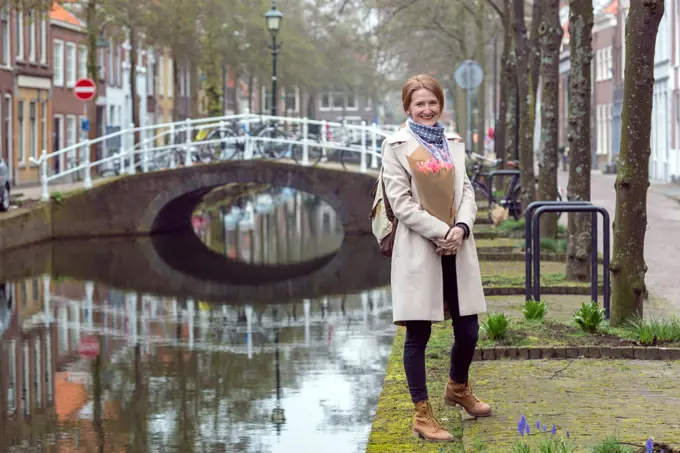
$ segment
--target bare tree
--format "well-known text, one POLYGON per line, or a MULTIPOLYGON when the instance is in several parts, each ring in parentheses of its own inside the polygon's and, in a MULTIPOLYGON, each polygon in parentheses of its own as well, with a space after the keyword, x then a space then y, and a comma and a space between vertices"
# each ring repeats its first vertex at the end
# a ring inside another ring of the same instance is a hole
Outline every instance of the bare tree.
POLYGON ((525 23, 525 9, 524 0, 513 0, 515 23, 515 45, 517 76, 520 134, 519 138, 521 194, 519 194, 523 211, 528 205, 535 200, 535 182, 533 148, 534 118, 535 120, 534 101, 532 93, 530 44, 525 23))
POLYGON ((645 276, 647 268, 644 258, 644 243, 647 226, 647 192, 649 185, 648 171, 649 167, 651 126, 654 84, 654 60, 656 39, 660 21, 664 13, 664 0, 645 0, 631 3, 626 28, 626 63, 625 70, 621 144, 617 177, 615 182, 616 196, 616 210, 614 222, 614 249, 611 267, 613 289, 611 311, 611 324, 618 327, 633 314, 643 315, 643 299, 646 293, 645 276))
MULTIPOLYGON (((558 144, 559 96, 559 55, 563 32, 559 16, 559 0, 545 0, 543 6, 543 17, 538 31, 540 35, 542 59, 541 70, 542 85, 541 108, 541 140, 542 160, 539 166, 539 200, 555 200, 557 196, 558 144)), ((541 217, 541 236, 554 239, 557 235, 557 216, 553 214, 547 214, 541 217)))
MULTIPOLYGON (((570 85, 570 97, 568 117, 568 135, 570 163, 568 190, 568 199, 572 201, 581 200, 591 200, 591 133, 590 128, 591 110, 591 70, 592 48, 593 0, 570 0, 570 18, 569 25, 571 70, 570 85)), ((575 214, 569 214, 566 275, 569 280, 586 281, 590 274, 591 232, 591 214, 575 214)))

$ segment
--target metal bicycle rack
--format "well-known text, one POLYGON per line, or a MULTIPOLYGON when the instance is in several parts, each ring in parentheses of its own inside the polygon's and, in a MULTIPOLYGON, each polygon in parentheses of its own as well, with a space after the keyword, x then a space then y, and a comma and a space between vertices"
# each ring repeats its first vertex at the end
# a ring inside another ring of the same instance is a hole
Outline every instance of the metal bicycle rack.
MULTIPOLYGON (((530 257, 533 264, 533 291, 531 291, 531 273, 527 272, 525 279, 527 301, 532 298, 540 302, 540 216, 545 213, 569 212, 580 213, 592 213, 591 230, 592 239, 591 254, 592 265, 591 274, 591 288, 592 300, 596 302, 598 295, 598 260, 597 213, 601 213, 603 220, 603 252, 604 256, 603 263, 603 307, 605 311, 605 317, 609 320, 610 312, 610 218, 606 209, 584 201, 560 202, 540 202, 530 205, 525 214, 526 230, 530 233, 526 240, 528 250, 531 242, 531 249, 526 252, 527 261, 530 257)), ((529 268, 529 260, 526 267, 529 268)))
MULTIPOLYGON (((491 171, 488 175, 488 187, 489 191, 488 196, 488 204, 489 208, 494 200, 493 191, 494 193, 493 186, 493 181, 495 176, 503 176, 501 177, 510 176, 520 176, 520 170, 497 170, 491 171)), ((489 210, 489 219, 491 219, 491 211, 489 210)))

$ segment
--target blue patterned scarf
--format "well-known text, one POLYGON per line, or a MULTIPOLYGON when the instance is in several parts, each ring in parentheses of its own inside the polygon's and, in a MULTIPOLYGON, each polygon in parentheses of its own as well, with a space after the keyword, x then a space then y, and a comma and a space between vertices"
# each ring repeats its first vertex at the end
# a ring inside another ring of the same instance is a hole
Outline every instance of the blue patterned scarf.
POLYGON ((445 137, 445 127, 439 122, 433 126, 429 126, 416 123, 409 117, 407 120, 407 124, 410 130, 419 142, 422 145, 438 160, 443 162, 452 163, 452 159, 449 150, 447 141, 445 137))

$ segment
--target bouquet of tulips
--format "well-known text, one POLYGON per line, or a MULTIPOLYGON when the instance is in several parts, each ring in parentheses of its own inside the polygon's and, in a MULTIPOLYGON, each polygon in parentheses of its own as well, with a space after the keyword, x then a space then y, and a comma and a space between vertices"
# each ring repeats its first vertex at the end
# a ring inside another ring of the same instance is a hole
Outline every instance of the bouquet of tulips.
POLYGON ((456 212, 454 202, 454 183, 455 169, 452 164, 435 159, 422 145, 416 149, 412 154, 407 157, 409 163, 421 206, 428 212, 453 227, 456 212))

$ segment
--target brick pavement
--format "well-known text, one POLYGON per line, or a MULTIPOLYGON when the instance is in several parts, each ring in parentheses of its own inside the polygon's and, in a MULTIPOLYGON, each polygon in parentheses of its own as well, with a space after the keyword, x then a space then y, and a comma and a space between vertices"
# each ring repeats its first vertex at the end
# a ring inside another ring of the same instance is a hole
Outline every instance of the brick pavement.
MULTIPOLYGON (((680 203, 666 195, 665 192, 672 192, 667 185, 653 184, 648 189, 647 208, 648 228, 645 238, 645 259, 648 266, 646 281, 650 294, 654 297, 661 297, 673 304, 675 308, 680 309, 680 285, 678 285, 678 276, 680 272, 680 242, 678 238, 680 234, 680 203)), ((604 207, 609 211, 612 223, 615 211, 615 192, 614 187, 615 175, 605 175, 593 171, 591 182, 591 197, 594 204, 604 207)), ((560 172, 558 176, 559 185, 567 189, 568 173, 560 172)), ((560 220, 566 223, 566 215, 560 220)))

